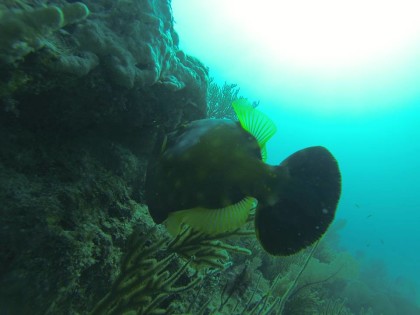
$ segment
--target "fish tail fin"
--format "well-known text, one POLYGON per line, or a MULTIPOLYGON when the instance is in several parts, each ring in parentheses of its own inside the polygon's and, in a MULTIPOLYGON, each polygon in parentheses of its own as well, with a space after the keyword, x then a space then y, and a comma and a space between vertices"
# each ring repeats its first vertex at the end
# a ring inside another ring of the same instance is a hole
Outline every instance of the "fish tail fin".
POLYGON ((341 176, 337 162, 331 153, 323 147, 317 146, 307 148, 294 153, 281 163, 275 170, 283 175, 278 177, 281 184, 275 193, 275 197, 261 203, 256 212, 255 223, 257 237, 265 250, 274 255, 288 255, 293 254, 315 242, 323 235, 334 218, 341 191, 341 176))

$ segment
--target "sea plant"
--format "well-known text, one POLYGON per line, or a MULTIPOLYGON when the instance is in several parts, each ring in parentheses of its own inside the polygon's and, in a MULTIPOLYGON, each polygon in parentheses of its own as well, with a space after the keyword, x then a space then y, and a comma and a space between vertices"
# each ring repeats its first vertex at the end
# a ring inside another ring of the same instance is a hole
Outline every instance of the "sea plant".
POLYGON ((150 314, 166 314, 167 310, 159 307, 160 303, 172 294, 188 290, 196 285, 200 282, 201 278, 195 274, 185 286, 176 286, 175 284, 180 277, 184 274, 191 260, 186 262, 171 273, 168 269, 175 259, 175 254, 168 254, 158 261, 157 256, 168 240, 163 238, 149 245, 150 238, 133 234, 129 249, 121 262, 121 271, 119 275, 115 280, 109 292, 95 306, 90 315, 96 315, 107 314, 111 315, 125 314, 131 312, 141 315, 150 314))
POLYGON ((162 309, 162 302, 175 294, 183 292, 195 287, 201 282, 206 272, 210 268, 222 270, 228 265, 229 256, 228 252, 246 254, 250 254, 249 250, 240 246, 228 244, 221 240, 229 237, 254 235, 254 230, 240 229, 227 233, 211 236, 196 232, 185 226, 176 237, 172 238, 159 236, 158 240, 150 232, 145 235, 139 235, 136 231, 133 235, 126 253, 121 262, 120 273, 114 281, 110 290, 95 306, 90 315, 106 314, 111 315, 123 314, 133 312, 140 315, 153 314, 168 314, 170 306, 162 309), (181 277, 188 278, 187 283, 182 285, 177 284, 181 277), (193 273, 191 277, 187 275, 192 266, 193 273))
MULTIPOLYGON (((207 99, 207 117, 210 118, 218 118, 216 119, 226 118, 234 120, 237 120, 237 116, 233 109, 232 104, 236 99, 245 98, 239 95, 240 89, 237 84, 232 84, 224 82, 223 86, 218 85, 215 81, 215 79, 210 77, 209 81, 207 99)), ((259 105, 259 101, 255 101, 251 103, 254 108, 259 105)))

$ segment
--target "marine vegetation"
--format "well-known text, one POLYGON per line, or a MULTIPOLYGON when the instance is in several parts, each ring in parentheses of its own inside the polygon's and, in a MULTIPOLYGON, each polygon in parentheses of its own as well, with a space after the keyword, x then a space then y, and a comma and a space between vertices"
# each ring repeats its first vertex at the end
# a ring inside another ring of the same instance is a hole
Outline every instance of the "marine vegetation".
POLYGON ((174 312, 170 306, 165 309, 159 307, 164 300, 172 298, 177 294, 192 289, 203 281, 204 270, 211 268, 222 270, 226 268, 230 258, 228 252, 249 255, 250 251, 241 247, 224 243, 221 239, 236 236, 246 236, 251 233, 246 230, 238 230, 210 237, 194 231, 187 227, 174 238, 165 237, 158 239, 149 231, 144 235, 133 233, 127 253, 122 259, 120 273, 113 283, 111 289, 95 306, 91 314, 122 314, 132 312, 139 314, 165 314, 174 312), (176 286, 182 276, 184 279, 180 285, 176 286), (191 275, 188 275, 187 270, 190 266, 191 275))
MULTIPOLYGON (((233 120, 237 120, 237 116, 232 106, 232 104, 235 100, 245 98, 239 95, 240 89, 237 84, 231 84, 226 82, 221 86, 216 82, 214 78, 210 77, 209 82, 207 98, 207 118, 213 118, 220 119, 225 118, 233 120)), ((254 101, 251 105, 255 108, 259 105, 259 101, 254 101)))

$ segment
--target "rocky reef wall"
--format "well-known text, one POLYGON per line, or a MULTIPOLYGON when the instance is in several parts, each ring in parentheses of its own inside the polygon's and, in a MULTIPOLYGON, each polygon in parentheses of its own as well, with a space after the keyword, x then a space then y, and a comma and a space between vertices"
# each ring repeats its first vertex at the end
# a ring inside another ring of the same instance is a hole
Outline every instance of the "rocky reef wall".
POLYGON ((146 166, 158 138, 183 122, 204 117, 206 109, 207 70, 203 64, 179 49, 169 1, 147 0, 96 1, 88 0, 78 3, 71 1, 55 0, 51 1, 2 1, 0 8, 0 257, 0 314, 85 314, 106 293, 119 270, 120 259, 132 229, 146 230, 151 224, 142 195, 146 166))

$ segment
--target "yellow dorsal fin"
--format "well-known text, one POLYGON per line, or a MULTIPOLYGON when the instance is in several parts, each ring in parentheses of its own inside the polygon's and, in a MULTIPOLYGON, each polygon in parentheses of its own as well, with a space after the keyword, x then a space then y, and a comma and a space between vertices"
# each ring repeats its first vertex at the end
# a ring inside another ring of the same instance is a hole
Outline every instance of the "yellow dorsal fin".
POLYGON ((274 123, 268 116, 256 109, 245 99, 238 99, 231 103, 242 127, 253 135, 256 139, 262 151, 262 155, 266 157, 267 156, 266 152, 265 145, 270 138, 274 135, 277 129, 274 123))
POLYGON ((213 235, 236 230, 245 223, 251 210, 256 207, 257 203, 256 199, 252 197, 246 197, 239 202, 224 208, 215 209, 211 209, 199 207, 170 213, 165 223, 168 230, 172 235, 177 235, 180 231, 183 224, 185 224, 198 231, 209 235, 213 235))

